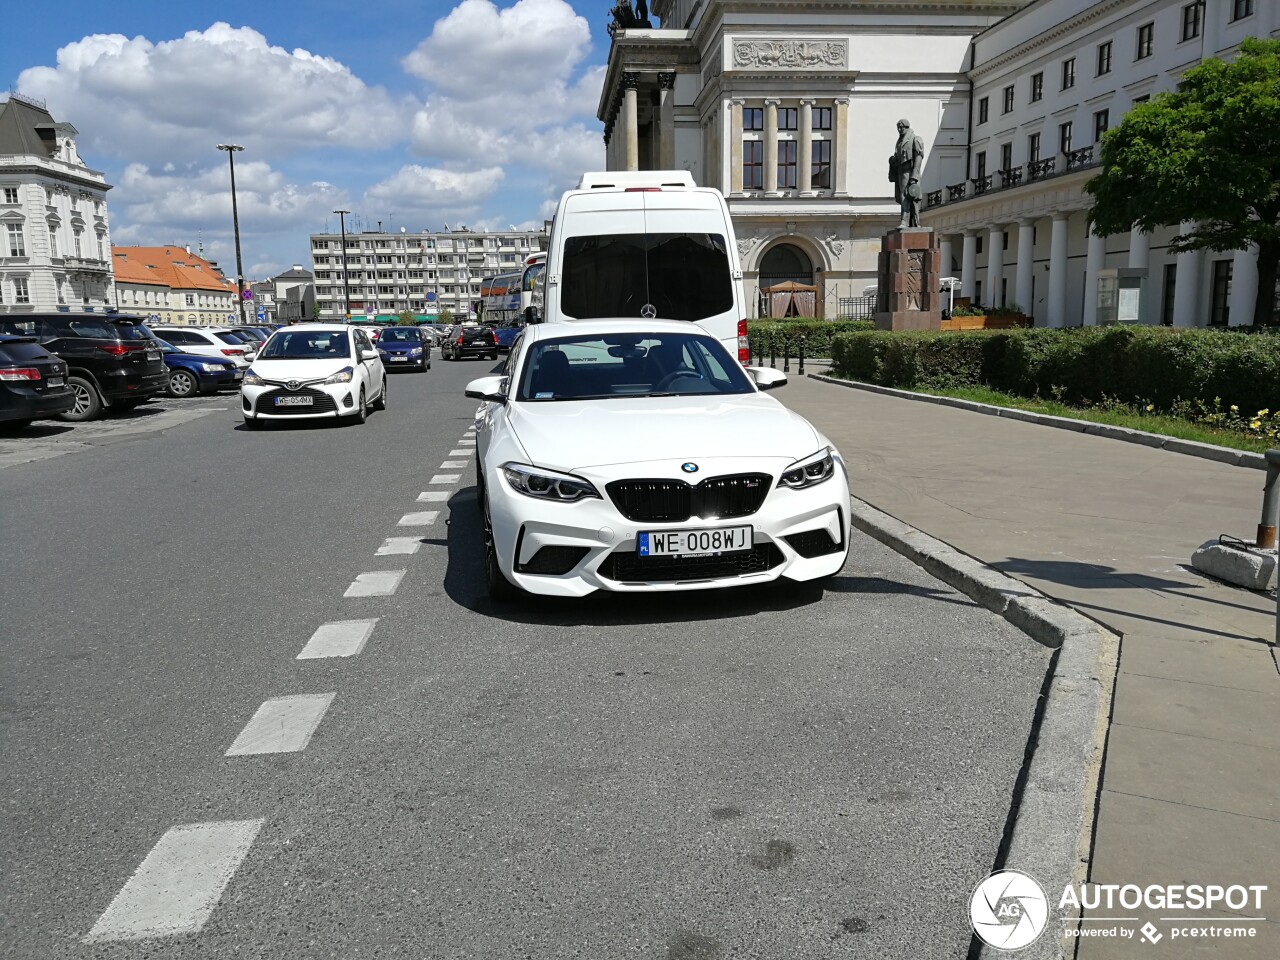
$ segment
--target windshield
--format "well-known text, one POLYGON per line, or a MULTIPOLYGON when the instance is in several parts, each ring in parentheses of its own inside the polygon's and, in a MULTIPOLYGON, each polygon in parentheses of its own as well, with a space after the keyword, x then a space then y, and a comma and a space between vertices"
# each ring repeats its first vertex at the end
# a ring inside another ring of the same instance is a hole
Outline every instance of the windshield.
POLYGON ((730 263, 724 236, 714 234, 655 233, 575 236, 565 240, 561 306, 565 315, 578 319, 597 319, 642 317, 645 305, 653 306, 658 318, 688 321, 704 320, 732 310, 734 305, 730 263))
POLYGON ((249 338, 238 334, 227 332, 215 332, 214 335, 226 343, 243 345, 249 342, 249 338))
POLYGON ((632 333, 558 338, 533 344, 527 353, 519 377, 518 400, 546 401, 665 396, 737 394, 750 393, 755 389, 740 366, 714 338, 694 334, 675 334, 632 333))
POLYGON ((277 331, 258 353, 258 359, 345 359, 349 357, 350 351, 348 334, 344 332, 314 331, 277 331))
POLYGON ((379 338, 380 342, 390 343, 399 342, 411 342, 416 343, 420 342, 420 333, 416 328, 398 329, 393 328, 383 331, 379 338))

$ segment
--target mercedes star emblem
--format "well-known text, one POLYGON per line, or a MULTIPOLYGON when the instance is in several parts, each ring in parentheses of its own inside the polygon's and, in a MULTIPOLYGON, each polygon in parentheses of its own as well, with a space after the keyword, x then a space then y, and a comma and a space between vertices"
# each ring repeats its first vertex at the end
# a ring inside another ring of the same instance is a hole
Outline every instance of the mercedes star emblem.
POLYGON ((645 304, 640 311, 642 317, 646 319, 654 319, 657 315, 657 309, 651 304, 645 304))

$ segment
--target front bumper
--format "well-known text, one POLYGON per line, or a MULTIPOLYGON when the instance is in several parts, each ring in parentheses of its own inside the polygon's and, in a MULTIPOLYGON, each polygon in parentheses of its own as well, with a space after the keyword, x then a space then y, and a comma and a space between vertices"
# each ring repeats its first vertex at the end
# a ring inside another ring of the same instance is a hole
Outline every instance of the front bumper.
POLYGON ((242 414, 247 418, 269 420, 289 420, 334 418, 356 414, 360 384, 357 379, 350 382, 334 384, 314 384, 292 391, 277 385, 248 385, 242 383, 240 389, 242 414), (313 401, 308 405, 275 404, 276 397, 291 397, 308 396, 313 401))
MULTIPOLYGON (((679 523, 638 522, 625 517, 611 499, 605 484, 617 477, 594 476, 590 470, 574 472, 592 481, 603 496, 570 503, 546 502, 515 492, 496 468, 485 467, 491 522, 499 566, 511 582, 533 594, 580 597, 597 590, 620 592, 665 592, 730 587, 785 578, 802 582, 833 575, 843 567, 849 544, 849 493, 845 467, 837 456, 837 469, 830 479, 802 490, 776 486, 778 475, 790 462, 776 461, 763 471, 759 461, 720 464, 706 472, 708 477, 750 472, 769 472, 773 483, 759 509, 746 516, 706 520, 694 517, 679 523), (675 530, 709 530, 748 525, 752 527, 752 551, 677 559, 638 556, 639 533, 675 530)), ((635 464, 627 470, 633 477, 655 477, 654 465, 635 464)))
POLYGON ((429 359, 425 352, 416 356, 409 356, 404 354, 382 353, 382 358, 384 365, 388 371, 396 369, 415 369, 425 370, 429 359))

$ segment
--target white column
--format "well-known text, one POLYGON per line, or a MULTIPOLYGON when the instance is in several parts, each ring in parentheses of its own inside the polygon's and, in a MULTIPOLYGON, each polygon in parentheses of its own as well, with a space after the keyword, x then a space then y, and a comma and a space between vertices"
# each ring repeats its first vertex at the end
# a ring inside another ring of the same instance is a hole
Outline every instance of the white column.
POLYGON ((976 279, 977 238, 975 230, 966 229, 963 234, 961 285, 961 296, 972 299, 975 295, 976 279))
POLYGON ((1018 225, 1018 239, 1014 302, 1029 316, 1034 316, 1033 289, 1034 249, 1034 220, 1021 220, 1018 225))
POLYGON ((988 251, 987 262, 987 304, 994 307, 1002 306, 1001 289, 1001 282, 1003 275, 1004 258, 1003 241, 1004 234, 1002 226, 991 226, 988 230, 987 245, 988 251))
POLYGON ((1047 305, 1047 325, 1053 327, 1061 327, 1066 325, 1067 258, 1068 236, 1068 218, 1066 214, 1054 214, 1052 219, 1049 280, 1049 291, 1047 305))
POLYGON ((624 73, 622 82, 624 86, 623 118, 626 170, 631 171, 638 170, 638 120, 637 97, 638 75, 630 73, 624 73))
POLYGON ((952 272, 953 244, 952 235, 946 234, 940 235, 940 254, 941 264, 940 268, 942 276, 951 276, 952 272))
POLYGON ((1150 234, 1142 232, 1136 227, 1130 230, 1128 261, 1128 268, 1145 268, 1149 267, 1150 245, 1150 234))
POLYGON ((798 169, 798 175, 797 179, 798 189, 801 194, 808 194, 812 192, 812 108, 814 101, 810 99, 801 99, 800 104, 800 134, 797 159, 798 169))
MULTIPOLYGON (((732 195, 740 195, 743 191, 743 108, 744 100, 739 97, 729 100, 730 122, 730 167, 729 188, 732 195)), ((712 185, 721 185, 720 171, 716 171, 716 178, 708 181, 712 185)))
MULTIPOLYGON (((1176 260, 1175 287, 1172 322, 1175 327, 1191 327, 1207 325, 1201 313, 1201 286, 1203 267, 1203 251, 1195 250, 1178 254, 1176 260)), ((1195 229, 1196 225, 1194 221, 1180 223, 1179 234, 1186 234, 1195 229)))
POLYGON ((659 147, 658 168, 664 170, 675 169, 674 89, 676 73, 661 73, 659 77, 659 147))
POLYGON ((764 191, 766 195, 777 196, 779 192, 778 183, 778 143, 777 110, 779 99, 765 99, 765 134, 764 157, 764 191))
POLYGON ((832 156, 833 172, 833 196, 837 198, 849 197, 848 178, 848 117, 849 97, 837 97, 833 102, 834 122, 832 156))
POLYGON ((1228 323, 1231 326, 1249 325, 1253 323, 1258 287, 1257 248, 1251 245, 1249 249, 1238 251, 1234 254, 1233 261, 1228 323))
POLYGON ((1105 267, 1105 238, 1090 229, 1087 249, 1082 323, 1086 326, 1097 325, 1097 294, 1099 273, 1105 267))

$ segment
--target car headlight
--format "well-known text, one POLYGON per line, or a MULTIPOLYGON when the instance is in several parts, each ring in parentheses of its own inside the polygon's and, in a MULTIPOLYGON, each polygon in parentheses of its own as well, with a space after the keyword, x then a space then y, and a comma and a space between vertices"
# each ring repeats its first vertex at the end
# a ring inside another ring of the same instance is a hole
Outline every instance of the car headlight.
POLYGON ((266 380, 256 373, 251 368, 244 373, 243 380, 243 385, 266 385, 266 380))
POLYGON ((813 454, 796 462, 782 472, 778 485, 799 489, 811 486, 829 479, 834 473, 834 463, 833 452, 829 446, 813 454))
POLYGON ((575 476, 519 463, 508 463, 503 465, 502 470, 507 482, 518 492, 534 498, 565 502, 572 502, 586 498, 600 498, 598 491, 589 481, 575 476))
POLYGON ((408 354, 411 356, 417 356, 422 354, 422 348, 420 347, 409 348, 408 354))
POLYGON ((202 363, 198 366, 205 372, 210 373, 219 373, 229 368, 221 364, 207 363, 202 363))
POLYGON ((349 382, 353 379, 353 368, 349 366, 340 370, 323 381, 326 384, 333 384, 349 382))

